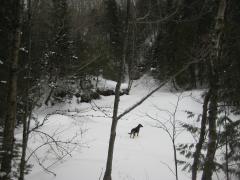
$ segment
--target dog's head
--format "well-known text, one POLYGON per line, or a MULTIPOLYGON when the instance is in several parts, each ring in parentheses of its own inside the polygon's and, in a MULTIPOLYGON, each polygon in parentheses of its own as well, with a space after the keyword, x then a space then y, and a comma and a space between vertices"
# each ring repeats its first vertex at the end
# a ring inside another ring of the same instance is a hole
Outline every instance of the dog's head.
POLYGON ((139 127, 143 127, 140 123, 138 126, 139 127))

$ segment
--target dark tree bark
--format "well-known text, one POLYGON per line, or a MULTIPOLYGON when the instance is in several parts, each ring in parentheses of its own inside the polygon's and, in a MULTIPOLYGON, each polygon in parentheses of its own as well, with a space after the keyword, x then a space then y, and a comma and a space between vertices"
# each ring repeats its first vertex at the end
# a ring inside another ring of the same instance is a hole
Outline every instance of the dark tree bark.
POLYGON ((197 87, 196 74, 195 69, 195 65, 194 63, 191 67, 190 65, 189 71, 191 72, 189 72, 191 76, 190 79, 191 83, 191 87, 190 88, 192 89, 197 87))
POLYGON ((50 91, 45 101, 45 105, 48 106, 48 102, 49 102, 55 89, 55 87, 51 87, 50 91))
POLYGON ((209 113, 208 123, 209 127, 209 133, 208 138, 209 138, 208 142, 207 153, 205 161, 203 174, 202 176, 202 180, 211 180, 212 178, 212 174, 215 167, 214 164, 214 160, 216 149, 217 142, 216 123, 218 111, 217 105, 218 101, 218 91, 217 87, 214 87, 214 89, 212 89, 211 98, 210 96, 209 113))
POLYGON ((28 142, 29 132, 29 128, 31 117, 31 112, 29 112, 29 109, 26 109, 25 112, 23 119, 23 132, 22 139, 23 137, 22 144, 22 150, 20 163, 19 170, 20 171, 19 180, 24 180, 24 178, 26 167, 26 153, 28 142))
MULTIPOLYGON (((117 83, 115 90, 115 94, 114 107, 112 121, 110 137, 109 143, 108 154, 106 168, 105 174, 104 176, 104 180, 111 180, 112 167, 113 155, 115 141, 116 133, 116 129, 118 121, 117 116, 118 112, 118 108, 120 99, 120 93, 121 81, 121 77, 120 77, 117 83)), ((120 74, 122 74, 121 72, 120 74)))
POLYGON ((193 156, 194 158, 192 168, 192 180, 196 180, 197 178, 197 173, 201 151, 203 145, 206 132, 207 115, 208 109, 208 105, 211 93, 209 89, 204 99, 203 108, 202 116, 201 121, 201 128, 199 140, 196 146, 196 148, 193 156))
POLYGON ((127 11, 125 23, 124 34, 123 54, 120 63, 118 78, 117 83, 115 90, 115 96, 113 113, 111 129, 109 144, 108 151, 107 161, 106 168, 103 180, 112 180, 111 173, 112 175, 112 168, 113 154, 115 141, 117 124, 118 122, 118 110, 120 98, 120 91, 121 83, 124 71, 124 67, 125 65, 127 52, 128 40, 129 20, 129 16, 130 0, 127 0, 127 11))
POLYGON ((29 129, 31 118, 32 111, 32 107, 30 106, 29 97, 30 81, 32 64, 32 60, 31 56, 32 50, 32 30, 31 25, 32 27, 31 14, 32 16, 31 7, 31 0, 29 0, 27 1, 28 7, 28 28, 29 32, 28 37, 28 69, 26 74, 27 78, 26 86, 25 103, 25 110, 23 118, 23 122, 22 143, 22 147, 21 158, 19 168, 19 180, 24 180, 25 171, 26 167, 26 152, 28 143, 29 129))
POLYGON ((174 154, 174 158, 175 172, 175 176, 176 180, 178 180, 178 170, 177 157, 177 152, 175 140, 174 138, 172 142, 173 146, 174 154))
MULTIPOLYGON (((226 173, 225 171, 226 175, 226 180, 227 180, 231 179, 229 177, 229 157, 228 152, 229 154, 228 147, 229 142, 228 137, 228 132, 226 129, 225 141, 226 145, 225 143, 225 155, 226 165, 225 169, 226 167, 226 173)), ((227 115, 226 104, 225 107, 225 118, 224 123, 227 128, 227 115)))
MULTIPOLYGON (((128 82, 127 93, 129 96, 130 91, 132 87, 133 81, 136 76, 137 71, 136 64, 133 64, 137 62, 135 61, 136 55, 136 27, 137 29, 136 20, 136 8, 134 3, 132 3, 132 10, 131 14, 132 24, 131 26, 132 32, 131 31, 132 37, 132 44, 131 48, 132 48, 131 52, 131 56, 129 57, 128 70, 129 81, 128 82)), ((129 28, 130 30, 130 27, 129 28)))
POLYGON ((4 175, 0 178, 3 180, 10 180, 11 167, 11 163, 13 158, 14 136, 14 132, 16 119, 17 93, 17 80, 18 72, 17 74, 18 67, 19 51, 21 39, 21 30, 22 8, 22 0, 13 0, 9 2, 9 7, 8 11, 10 11, 9 16, 10 21, 9 42, 10 40, 9 49, 8 60, 10 64, 8 84, 7 105, 7 109, 5 121, 4 125, 3 146, 2 144, 3 158, 1 164, 1 174, 4 175))
POLYGON ((219 61, 221 57, 221 51, 222 39, 224 23, 225 11, 226 11, 227 1, 225 0, 219 0, 218 9, 214 31, 212 35, 212 40, 213 48, 211 54, 210 61, 208 65, 209 69, 209 83, 211 91, 210 103, 209 108, 209 116, 208 121, 209 125, 209 129, 207 153, 205 161, 204 168, 202 176, 202 180, 212 180, 212 175, 215 168, 214 164, 214 160, 216 149, 217 139, 216 124, 218 109, 218 86, 219 82, 218 71, 219 61))

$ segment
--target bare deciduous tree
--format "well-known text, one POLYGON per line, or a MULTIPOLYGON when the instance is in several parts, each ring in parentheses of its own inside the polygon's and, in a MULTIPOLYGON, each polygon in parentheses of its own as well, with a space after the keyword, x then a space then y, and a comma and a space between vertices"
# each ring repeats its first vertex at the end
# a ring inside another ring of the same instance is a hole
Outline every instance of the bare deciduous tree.
POLYGON ((182 95, 181 92, 178 96, 177 94, 177 100, 175 104, 174 103, 174 108, 173 112, 172 112, 168 110, 162 109, 158 107, 154 106, 157 110, 158 111, 165 113, 169 116, 168 117, 166 120, 161 120, 156 117, 151 116, 153 115, 147 114, 147 118, 148 117, 153 120, 157 122, 156 123, 154 126, 154 127, 159 128, 166 132, 169 137, 171 140, 173 151, 175 169, 174 173, 176 180, 178 180, 178 166, 177 162, 178 162, 177 156, 176 141, 176 140, 178 136, 182 131, 181 127, 180 126, 179 121, 176 116, 176 114, 178 110, 180 100, 184 97, 182 95))
POLYGON ((124 35, 123 54, 120 63, 118 78, 117 83, 115 90, 115 94, 114 105, 112 121, 110 136, 108 151, 107 161, 105 174, 103 179, 106 180, 112 180, 111 174, 112 172, 112 168, 113 154, 115 139, 116 135, 116 131, 118 120, 118 110, 120 98, 120 91, 122 79, 124 71, 125 61, 126 63, 127 49, 128 44, 129 18, 130 0, 127 0, 127 10, 125 22, 124 35))
MULTIPOLYGON (((64 112, 54 111, 54 112, 47 114, 44 118, 40 123, 36 118, 36 121, 35 126, 28 130, 28 136, 29 136, 31 132, 31 136, 35 139, 38 139, 39 144, 33 149, 32 150, 29 146, 28 150, 29 154, 25 154, 24 164, 25 166, 23 170, 26 171, 26 164, 30 161, 28 160, 32 159, 36 160, 39 165, 44 171, 53 175, 56 176, 56 174, 52 171, 50 169, 52 166, 60 161, 64 160, 67 156, 72 156, 72 152, 77 148, 82 147, 82 145, 79 138, 80 134, 81 136, 87 131, 83 129, 80 129, 80 132, 78 131, 71 136, 66 138, 61 135, 66 131, 59 130, 61 129, 56 128, 55 131, 47 132, 42 129, 42 128, 52 115, 56 115, 57 114, 65 116, 68 116, 68 112, 64 112), (44 154, 44 158, 48 159, 50 155, 53 161, 54 162, 44 163, 42 155, 40 158, 38 151, 45 148, 48 153, 44 154)), ((79 117, 77 114, 75 115, 70 115, 71 118, 79 117)), ((21 177, 24 178, 24 176, 21 177)))

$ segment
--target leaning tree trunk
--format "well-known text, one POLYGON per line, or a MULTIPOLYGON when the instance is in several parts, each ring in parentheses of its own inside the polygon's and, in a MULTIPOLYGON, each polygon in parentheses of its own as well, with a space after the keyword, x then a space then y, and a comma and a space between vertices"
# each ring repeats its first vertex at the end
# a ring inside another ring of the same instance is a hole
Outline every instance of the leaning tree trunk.
POLYGON ((118 77, 117 84, 115 90, 115 96, 113 113, 111 129, 109 144, 108 151, 107 161, 106 168, 103 180, 112 180, 111 173, 112 175, 112 168, 113 154, 115 141, 117 124, 118 122, 118 110, 120 98, 120 91, 121 83, 123 75, 127 52, 128 38, 129 22, 128 24, 129 16, 130 0, 127 0, 127 12, 125 24, 124 35, 123 54, 122 58, 120 62, 119 72, 118 77))
POLYGON ((8 61, 11 65, 10 66, 8 82, 7 104, 7 108, 6 117, 4 125, 3 144, 2 143, 3 158, 1 164, 1 170, 2 180, 10 180, 11 166, 12 161, 13 157, 14 137, 15 124, 16 120, 17 93, 17 76, 19 52, 20 45, 21 39, 21 28, 22 0, 12 0, 9 4, 11 9, 7 9, 10 11, 10 24, 9 39, 10 43, 9 48, 8 61))
POLYGON ((203 108, 202 116, 201 121, 201 127, 199 140, 196 146, 196 148, 193 156, 194 158, 192 168, 192 180, 196 180, 197 178, 197 172, 199 163, 199 159, 201 154, 201 150, 203 145, 206 132, 206 128, 207 118, 208 107, 209 99, 211 94, 210 90, 209 90, 206 95, 204 99, 203 108))
MULTIPOLYGON (((104 180, 111 180, 112 167, 113 155, 115 141, 116 133, 116 129, 118 121, 117 117, 118 111, 119 102, 120 98, 120 93, 121 81, 121 77, 119 77, 115 90, 115 96, 114 107, 112 121, 110 137, 109 144, 107 160, 106 169, 104 177, 104 180)), ((120 74, 122 74, 121 72, 120 74)))
POLYGON ((216 150, 217 138, 216 125, 217 113, 218 107, 217 109, 218 97, 218 81, 219 83, 218 76, 218 64, 221 57, 221 50, 222 38, 224 23, 224 18, 227 4, 227 0, 219 0, 218 9, 215 26, 214 32, 212 37, 213 47, 210 61, 209 63, 210 75, 209 79, 210 83, 210 89, 212 90, 210 99, 209 120, 208 118, 209 124, 209 136, 206 159, 205 160, 204 168, 202 176, 202 180, 210 180, 212 179, 212 175, 215 168, 214 165, 214 159, 216 150))

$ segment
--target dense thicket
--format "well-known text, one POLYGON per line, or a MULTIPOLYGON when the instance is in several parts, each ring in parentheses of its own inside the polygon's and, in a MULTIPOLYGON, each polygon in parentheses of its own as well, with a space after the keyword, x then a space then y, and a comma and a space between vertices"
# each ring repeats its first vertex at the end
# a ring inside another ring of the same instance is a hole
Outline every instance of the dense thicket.
MULTIPOLYGON (((186 70, 174 78, 171 83, 175 89, 180 90, 200 88, 206 88, 212 91, 212 87, 216 86, 215 94, 211 94, 206 101, 205 123, 211 118, 219 121, 218 126, 224 129, 221 133, 217 134, 219 139, 219 146, 227 145, 231 149, 226 154, 229 162, 239 162, 239 155, 236 151, 239 147, 239 121, 233 121, 227 116, 221 119, 219 114, 228 109, 230 113, 240 114, 240 97, 239 93, 240 83, 240 0, 232 0, 227 2, 227 8, 225 13, 224 26, 221 31, 220 49, 215 50, 213 41, 218 33, 215 28, 217 13, 220 1, 211 0, 207 1, 197 0, 144 0, 130 1, 129 23, 126 52, 124 52, 124 27, 127 1, 99 0, 27 0, 23 6, 21 28, 21 44, 19 50, 19 66, 17 71, 18 79, 16 126, 25 125, 33 109, 44 104, 49 106, 69 98, 75 95, 87 103, 93 98, 100 97, 94 94, 97 88, 97 83, 92 83, 92 79, 97 79, 100 75, 107 79, 118 80, 118 70, 123 53, 127 53, 124 73, 129 81, 140 77, 141 73, 149 73, 161 82, 168 79, 187 65, 191 64, 186 70), (217 78, 216 84, 212 85, 211 65, 208 64, 213 58, 214 51, 218 52, 218 59, 213 68, 217 78), (211 109, 218 111, 217 117, 211 117, 211 109), (215 101, 215 105, 211 104, 215 101)), ((11 74, 10 50, 12 46, 12 24, 16 23, 13 9, 17 7, 5 0, 0 5, 0 117, 0 126, 4 128, 4 121, 6 120, 8 87, 11 74)), ((216 167, 226 171, 225 166, 216 163, 216 167)), ((198 169, 203 169, 204 160, 201 159, 198 169)), ((231 168, 232 173, 239 174, 238 168, 231 168)), ((201 143, 207 142, 208 138, 201 137, 201 143)), ((208 130, 206 124, 203 129, 208 130)))

